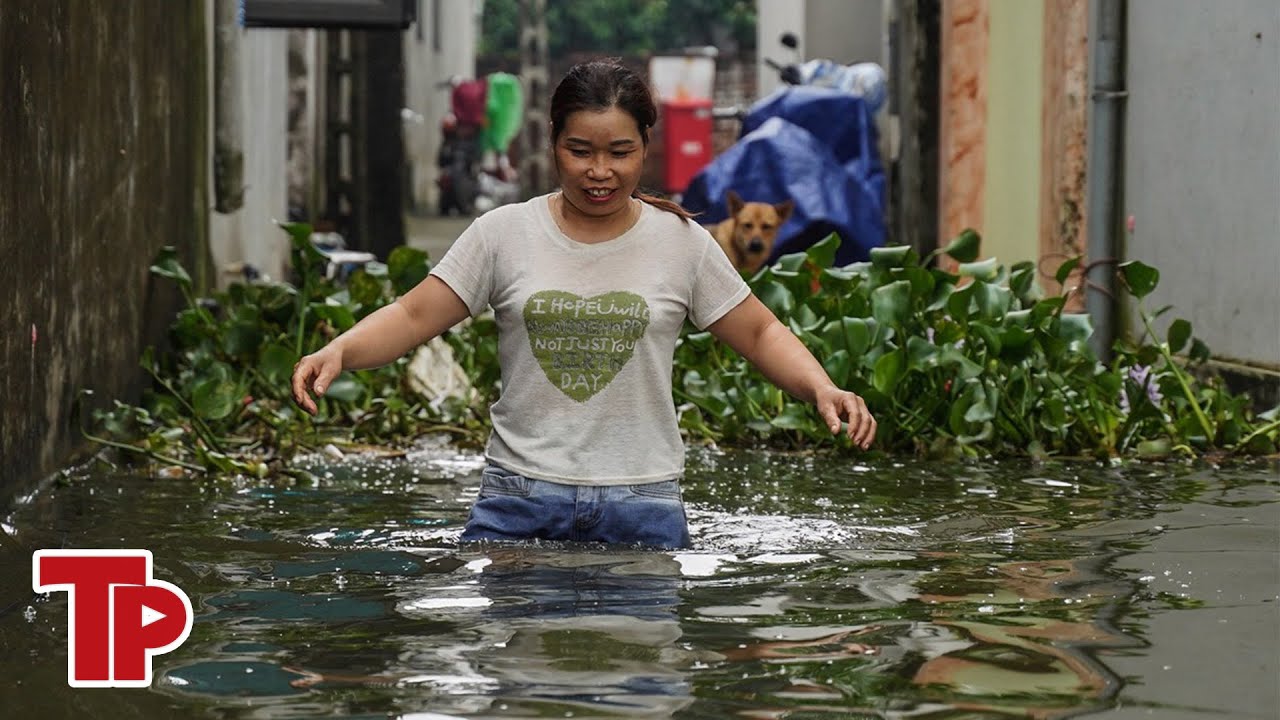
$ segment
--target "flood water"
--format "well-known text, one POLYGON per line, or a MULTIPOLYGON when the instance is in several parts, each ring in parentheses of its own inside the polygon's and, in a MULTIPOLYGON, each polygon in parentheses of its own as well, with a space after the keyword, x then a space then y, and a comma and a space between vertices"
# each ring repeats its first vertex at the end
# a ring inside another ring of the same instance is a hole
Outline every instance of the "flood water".
POLYGON ((319 481, 152 479, 94 468, 71 472, 0 509, 7 538, 0 547, 0 716, 39 718, 498 718, 1058 718, 1088 714, 1110 718, 1275 718, 1280 701, 1280 483, 1274 463, 1219 468, 1145 464, 1110 468, 1090 463, 955 463, 692 450, 685 490, 695 547, 681 553, 575 546, 458 547, 456 539, 479 484, 481 458, 425 446, 404 458, 314 463, 319 481), (67 686, 67 594, 31 594, 31 551, 54 548, 149 548, 157 577, 185 590, 197 615, 187 643, 157 660, 151 689, 73 689, 67 686))

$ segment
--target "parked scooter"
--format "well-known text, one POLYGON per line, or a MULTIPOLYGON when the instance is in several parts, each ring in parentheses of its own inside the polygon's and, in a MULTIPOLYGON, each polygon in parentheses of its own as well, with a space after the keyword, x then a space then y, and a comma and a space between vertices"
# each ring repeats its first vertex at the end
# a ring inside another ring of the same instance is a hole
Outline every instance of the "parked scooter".
POLYGON ((461 216, 473 213, 479 189, 480 155, 479 137, 486 119, 486 84, 484 80, 467 80, 455 77, 440 85, 450 89, 450 111, 445 114, 441 122, 442 141, 437 157, 440 215, 447 215, 456 210, 461 216))
MULTIPOLYGON (((878 63, 870 62, 843 64, 820 58, 781 64, 767 57, 762 61, 777 72, 781 81, 789 85, 800 85, 832 88, 864 99, 873 114, 879 111, 887 99, 888 81, 886 72, 878 63)), ((793 33, 784 33, 779 41, 794 51, 798 49, 798 42, 793 33)))
POLYGON ((523 97, 518 78, 506 73, 496 72, 478 80, 452 79, 443 85, 451 89, 450 99, 451 109, 442 120, 441 130, 443 141, 436 161, 440 170, 437 181, 440 191, 440 214, 445 215, 454 210, 463 215, 482 214, 495 207, 518 201, 520 192, 517 174, 507 151, 522 125, 523 97))

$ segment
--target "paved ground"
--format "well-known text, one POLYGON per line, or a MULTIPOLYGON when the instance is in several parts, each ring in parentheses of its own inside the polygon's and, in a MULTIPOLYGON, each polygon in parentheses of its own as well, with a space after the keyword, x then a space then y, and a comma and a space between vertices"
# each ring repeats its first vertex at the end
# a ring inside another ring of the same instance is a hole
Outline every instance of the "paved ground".
POLYGON ((465 229, 474 218, 453 215, 446 217, 432 215, 418 216, 406 213, 405 221, 406 245, 427 251, 433 264, 439 260, 452 243, 465 229))

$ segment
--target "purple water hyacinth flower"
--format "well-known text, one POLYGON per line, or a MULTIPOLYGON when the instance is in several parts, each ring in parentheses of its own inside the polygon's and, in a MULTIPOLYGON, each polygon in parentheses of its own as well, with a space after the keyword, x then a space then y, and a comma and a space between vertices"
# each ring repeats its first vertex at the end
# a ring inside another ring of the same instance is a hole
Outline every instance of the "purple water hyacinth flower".
MULTIPOLYGON (((1135 365, 1128 368, 1128 379, 1145 391, 1147 398, 1153 405, 1158 407, 1164 398, 1151 372, 1151 367, 1146 365, 1135 365)), ((1127 414, 1131 408, 1127 385, 1120 394, 1119 403, 1122 410, 1127 414)))

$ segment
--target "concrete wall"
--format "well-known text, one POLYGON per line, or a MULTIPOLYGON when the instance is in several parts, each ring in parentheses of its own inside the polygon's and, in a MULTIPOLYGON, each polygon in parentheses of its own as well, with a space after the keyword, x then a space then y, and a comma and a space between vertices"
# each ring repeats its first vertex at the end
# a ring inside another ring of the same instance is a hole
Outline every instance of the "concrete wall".
MULTIPOLYGON (((220 285, 234 278, 226 272, 228 267, 246 262, 273 278, 282 278, 288 257, 288 244, 285 236, 275 223, 287 220, 288 192, 286 169, 288 148, 287 123, 290 95, 287 68, 289 31, 280 29, 236 29, 240 55, 239 76, 237 81, 244 164, 244 205, 232 213, 212 212, 210 220, 211 250, 220 285)), ((207 20, 211 28, 207 42, 212 53, 213 17, 211 10, 207 20)), ((214 132, 211 112, 210 139, 214 132)), ((213 88, 212 69, 208 80, 213 88)))
POLYGON ((0 359, 0 496, 27 480, 65 465, 81 441, 73 410, 81 389, 93 389, 97 405, 113 398, 135 398, 142 378, 137 361, 143 346, 161 337, 176 300, 167 283, 152 280, 147 269, 158 248, 169 243, 182 249, 190 266, 202 268, 207 187, 205 12, 202 4, 90 0, 6 0, 0 4, 0 158, 0 359))
MULTIPOLYGON (((942 6, 939 156, 939 245, 944 245, 967 227, 985 232, 985 197, 987 177, 987 138, 990 0, 944 0, 942 6)), ((944 257, 938 261, 945 266, 952 262, 944 257)))
POLYGON ((1044 0, 991 0, 990 7, 987 68, 986 181, 983 244, 983 256, 995 257, 1008 267, 1017 261, 1036 261, 1039 251, 1040 218, 1039 214, 1041 162, 1041 91, 1043 58, 1044 0))
MULTIPOLYGON (((1043 57, 1040 118, 1041 172, 1039 179, 1040 248, 1039 255, 1043 260, 1039 280, 1046 293, 1057 294, 1063 290, 1054 277, 1057 268, 1065 259, 1084 254, 1087 248, 1086 227, 1086 169, 1088 90, 1088 0, 1049 0, 1044 7, 1041 53, 1043 57)), ((1081 294, 1070 295, 1068 309, 1073 312, 1084 309, 1081 294)), ((1078 285, 1078 279, 1067 280, 1069 286, 1078 285)))
POLYGON ((407 183, 410 189, 409 209, 421 213, 434 213, 438 205, 436 158, 440 143, 440 121, 449 109, 449 91, 437 86, 454 75, 470 79, 476 72, 475 59, 479 25, 480 0, 423 0, 417 23, 404 33, 405 95, 407 108, 411 113, 404 127, 404 141, 408 167, 407 183))
POLYGON ((1135 217, 1136 233, 1128 239, 1123 255, 1155 266, 1161 273, 1160 286, 1147 303, 1151 310, 1172 303, 1176 310, 1162 318, 1186 317, 1215 354, 1275 368, 1280 367, 1280 85, 1274 77, 1280 65, 1280 4, 1273 0, 1232 0, 1207 4, 1196 0, 1131 0, 1128 7, 1126 85, 1129 92, 1125 117, 1122 215, 1135 217))

